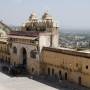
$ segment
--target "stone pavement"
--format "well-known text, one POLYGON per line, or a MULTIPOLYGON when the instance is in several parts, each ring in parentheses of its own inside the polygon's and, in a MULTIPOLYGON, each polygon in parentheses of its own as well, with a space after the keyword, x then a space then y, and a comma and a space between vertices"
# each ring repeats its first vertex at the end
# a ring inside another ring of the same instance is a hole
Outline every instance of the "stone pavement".
POLYGON ((72 82, 66 81, 68 80, 64 80, 56 81, 56 82, 52 80, 48 79, 50 80, 44 79, 34 79, 40 82, 48 85, 56 88, 59 90, 90 90, 90 88, 89 88, 82 86, 79 85, 72 82))
POLYGON ((83 87, 73 84, 61 81, 61 82, 57 84, 58 83, 51 82, 53 83, 45 81, 41 80, 40 82, 40 80, 38 81, 31 79, 27 77, 10 77, 5 74, 4 75, 1 71, 0 73, 0 90, 90 90, 90 89, 83 87))
MULTIPOLYGON (((71 83, 67 81, 62 80, 59 82, 55 82, 51 80, 51 81, 47 79, 44 79, 40 77, 34 76, 31 78, 30 79, 30 75, 25 77, 26 76, 15 77, 11 77, 1 72, 0 73, 0 90, 90 90, 90 88, 85 88, 87 87, 80 86, 74 83, 71 83)), ((3 64, 0 64, 0 68, 1 68, 3 64)))
POLYGON ((52 87, 41 83, 37 81, 30 79, 26 77, 10 77, 0 72, 0 90, 59 90, 57 89, 52 87))

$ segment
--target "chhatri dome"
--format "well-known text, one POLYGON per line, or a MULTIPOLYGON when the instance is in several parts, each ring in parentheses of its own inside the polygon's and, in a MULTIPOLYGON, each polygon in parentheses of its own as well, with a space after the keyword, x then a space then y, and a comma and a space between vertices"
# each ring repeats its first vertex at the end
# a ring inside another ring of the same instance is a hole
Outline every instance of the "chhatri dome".
POLYGON ((37 20, 36 12, 35 14, 34 12, 30 15, 29 19, 30 21, 33 20, 37 20))
POLYGON ((29 26, 32 22, 33 21, 37 22, 38 18, 37 19, 36 13, 32 12, 34 13, 30 13, 32 14, 30 15, 28 20, 24 23, 23 24, 22 26, 25 27, 25 26, 29 26))
POLYGON ((31 13, 31 14, 28 20, 24 23, 22 27, 27 28, 28 30, 32 30, 35 29, 33 30, 38 29, 42 29, 43 27, 43 29, 47 28, 58 27, 57 23, 53 20, 52 16, 49 15, 47 10, 42 16, 41 22, 39 19, 38 20, 36 13, 31 13))
POLYGON ((52 16, 49 15, 47 10, 43 15, 42 18, 44 20, 53 20, 52 16))

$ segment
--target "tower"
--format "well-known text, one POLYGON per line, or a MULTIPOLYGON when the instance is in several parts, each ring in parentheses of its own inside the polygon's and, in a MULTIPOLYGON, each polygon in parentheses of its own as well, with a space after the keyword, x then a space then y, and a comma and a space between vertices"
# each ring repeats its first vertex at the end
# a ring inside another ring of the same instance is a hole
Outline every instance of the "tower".
POLYGON ((38 27, 39 23, 38 25, 39 21, 38 23, 38 17, 37 19, 36 13, 32 13, 27 21, 24 23, 23 28, 22 30, 25 31, 37 31, 39 26, 38 27))
POLYGON ((41 51, 43 47, 53 47, 57 48, 59 43, 59 36, 57 23, 55 23, 55 22, 52 17, 52 16, 49 15, 48 12, 45 12, 42 16, 42 26, 44 30, 44 32, 40 34, 39 38, 40 36, 39 40, 40 50, 41 51))
POLYGON ((59 28, 57 24, 53 19, 52 16, 49 15, 48 12, 45 12, 43 16, 42 17, 42 23, 44 23, 46 30, 46 32, 50 33, 50 47, 58 47, 59 41, 59 31, 58 33, 59 29, 59 28))
POLYGON ((38 33, 38 38, 37 36, 38 43, 38 47, 40 50, 41 51, 43 47, 56 47, 54 48, 58 47, 59 39, 58 27, 56 22, 54 21, 53 17, 48 14, 48 12, 46 12, 42 15, 41 20, 38 20, 38 19, 35 13, 32 13, 27 21, 24 25, 23 27, 24 27, 23 31, 31 31, 31 33, 34 32, 34 33, 38 33))

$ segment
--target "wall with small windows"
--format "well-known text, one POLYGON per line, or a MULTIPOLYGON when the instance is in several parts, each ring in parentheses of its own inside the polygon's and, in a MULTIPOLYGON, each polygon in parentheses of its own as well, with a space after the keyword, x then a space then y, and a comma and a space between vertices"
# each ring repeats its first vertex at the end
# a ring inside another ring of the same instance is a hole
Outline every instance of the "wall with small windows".
POLYGON ((62 79, 71 81, 82 85, 90 87, 90 59, 89 54, 87 57, 87 54, 80 53, 75 51, 70 51, 70 49, 67 53, 67 50, 62 49, 48 48, 44 48, 42 52, 42 61, 41 66, 42 70, 41 68, 41 73, 45 74, 43 75, 48 75, 52 77, 54 75, 55 77, 55 74, 58 78, 58 79, 62 78, 62 79), (60 70, 61 72, 61 73, 59 72, 60 70))

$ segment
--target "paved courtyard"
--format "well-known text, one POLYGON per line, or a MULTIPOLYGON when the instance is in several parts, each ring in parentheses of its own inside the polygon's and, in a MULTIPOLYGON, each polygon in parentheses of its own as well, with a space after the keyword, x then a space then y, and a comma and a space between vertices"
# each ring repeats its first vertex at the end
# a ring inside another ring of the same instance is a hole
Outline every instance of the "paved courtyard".
POLYGON ((77 85, 75 86, 76 85, 72 86, 74 85, 69 83, 68 84, 64 83, 61 83, 58 85, 56 83, 52 83, 53 85, 51 85, 50 85, 47 83, 48 84, 40 83, 40 81, 38 81, 31 79, 27 77, 10 77, 5 74, 4 75, 1 71, 0 73, 0 90, 90 90, 90 89, 83 87, 78 87, 77 85), (56 86, 57 86, 56 88, 53 86, 54 84, 56 86))
POLYGON ((7 64, 0 64, 0 72, 1 70, 0 75, 0 90, 90 90, 90 88, 86 88, 73 83, 72 83, 65 81, 61 80, 63 81, 58 82, 48 81, 50 80, 40 78, 38 77, 34 77, 32 78, 34 79, 30 78, 30 74, 28 77, 27 75, 18 77, 13 77, 9 76, 6 74, 2 73, 2 71, 1 67, 7 64))
POLYGON ((0 90, 58 90, 58 89, 51 87, 47 85, 41 83, 37 81, 30 79, 26 77, 10 77, 0 72, 0 90))

